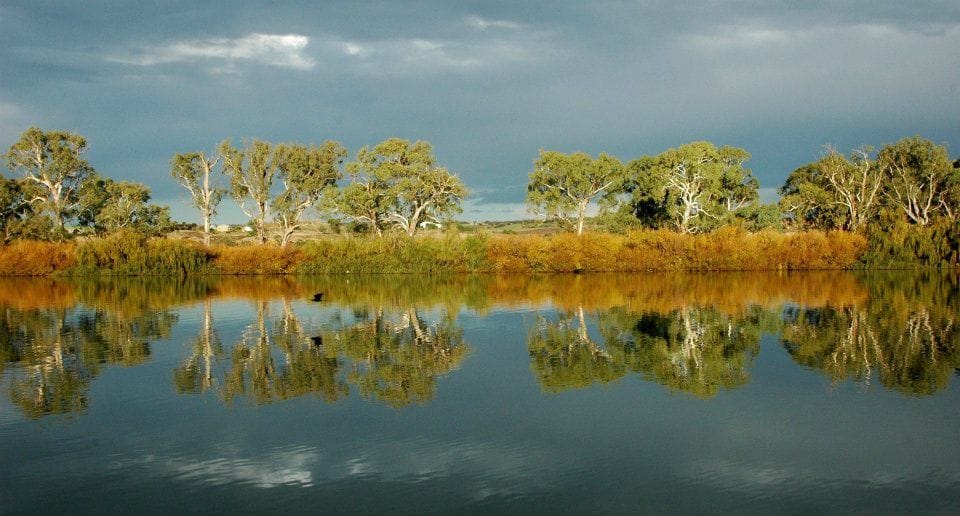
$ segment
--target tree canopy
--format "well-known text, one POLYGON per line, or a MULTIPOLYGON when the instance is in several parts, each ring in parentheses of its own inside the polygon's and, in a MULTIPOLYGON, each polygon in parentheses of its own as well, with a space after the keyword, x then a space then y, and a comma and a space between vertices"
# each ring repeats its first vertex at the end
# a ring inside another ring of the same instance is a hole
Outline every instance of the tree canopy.
POLYGON ((626 170, 617 158, 602 153, 595 159, 583 152, 568 154, 555 151, 541 150, 538 159, 534 161, 534 169, 531 174, 527 189, 527 202, 533 212, 565 222, 569 220, 572 213, 575 217, 575 226, 578 234, 583 234, 584 222, 589 203, 604 194, 615 194, 622 188, 626 170))
POLYGON ((9 169, 20 175, 25 182, 34 185, 29 202, 51 216, 62 238, 65 233, 65 223, 76 211, 80 186, 93 169, 83 157, 87 149, 87 141, 80 135, 63 131, 44 131, 36 127, 32 127, 21 134, 20 139, 12 145, 6 154, 9 169))
POLYGON ((686 144, 674 149, 669 149, 654 157, 645 157, 637 159, 628 166, 631 173, 628 189, 633 195, 634 213, 649 217, 652 221, 666 220, 680 233, 692 233, 712 229, 728 221, 738 210, 757 202, 759 183, 743 165, 751 156, 745 150, 728 146, 718 148, 711 142, 700 141, 686 144))
POLYGON ((379 236, 387 224, 395 225, 412 237, 425 221, 439 225, 444 218, 461 211, 461 202, 467 191, 461 180, 445 168, 436 164, 432 146, 426 141, 411 142, 403 139, 391 138, 373 147, 362 147, 355 160, 346 166, 352 182, 345 187, 338 203, 341 213, 350 218, 366 224, 379 236))

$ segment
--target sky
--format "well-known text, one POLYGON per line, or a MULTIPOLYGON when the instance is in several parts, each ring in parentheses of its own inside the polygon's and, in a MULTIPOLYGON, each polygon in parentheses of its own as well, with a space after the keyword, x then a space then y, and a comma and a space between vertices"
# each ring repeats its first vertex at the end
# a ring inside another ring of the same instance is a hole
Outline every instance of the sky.
MULTIPOLYGON (((193 221, 197 216, 186 203, 186 192, 170 178, 169 159, 178 152, 212 151, 223 138, 313 143, 337 139, 354 155, 359 148, 393 137, 432 142, 439 163, 458 174, 471 191, 461 220, 503 220, 527 217, 523 201, 529 173, 540 149, 613 154, 625 162, 700 139, 743 148, 753 155, 747 165, 760 181, 762 198, 771 202, 790 171, 819 157, 828 143, 845 152, 864 144, 878 146, 917 134, 948 146, 952 157, 960 156, 960 0, 739 1, 423 2, 62 1, 0 0, 0 149, 6 150, 28 126, 77 132, 89 141, 88 161, 104 176, 148 184, 157 203, 170 205, 175 219, 193 221)), ((243 215, 225 199, 218 222, 242 223, 243 215)))

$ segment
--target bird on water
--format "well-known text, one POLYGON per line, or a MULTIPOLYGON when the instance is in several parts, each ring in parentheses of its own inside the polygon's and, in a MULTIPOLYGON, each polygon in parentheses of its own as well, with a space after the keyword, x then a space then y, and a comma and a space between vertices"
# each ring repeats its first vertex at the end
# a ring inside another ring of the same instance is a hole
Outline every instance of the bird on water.
POLYGON ((313 296, 312 301, 317 302, 323 301, 323 298, 324 294, 322 293, 315 293, 313 296))

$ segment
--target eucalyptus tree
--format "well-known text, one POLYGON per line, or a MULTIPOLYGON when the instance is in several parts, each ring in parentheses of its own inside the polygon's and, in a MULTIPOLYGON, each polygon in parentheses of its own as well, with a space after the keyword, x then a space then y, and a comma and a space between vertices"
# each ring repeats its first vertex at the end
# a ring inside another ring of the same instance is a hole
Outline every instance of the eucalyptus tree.
POLYGON ((343 188, 337 199, 337 210, 348 218, 366 225, 379 237, 383 234, 391 204, 391 195, 390 188, 388 183, 365 171, 351 162, 347 169, 352 182, 343 188))
POLYGON ((347 165, 347 170, 352 179, 352 183, 345 188, 339 204, 341 212, 348 217, 368 224, 380 236, 385 225, 395 225, 411 236, 415 235, 422 222, 429 221, 439 224, 440 220, 461 210, 461 202, 467 191, 461 180, 446 169, 437 165, 432 146, 426 141, 411 142, 400 138, 390 138, 372 148, 364 147, 358 152, 356 160, 347 165))
POLYGON ((825 180, 825 187, 832 193, 835 203, 846 212, 843 228, 853 231, 861 228, 877 213, 884 177, 871 157, 873 147, 863 146, 852 151, 851 155, 847 157, 828 145, 826 154, 816 163, 825 180))
POLYGON ((462 211, 461 202, 467 193, 467 189, 459 178, 442 167, 433 167, 419 174, 408 174, 398 179, 395 189, 397 197, 396 208, 390 215, 391 220, 409 235, 414 235, 422 223, 430 221, 439 226, 443 220, 451 215, 462 211))
POLYGON ((571 213, 575 213, 576 221, 575 226, 578 235, 583 233, 586 211, 590 202, 602 195, 616 194, 622 190, 625 178, 625 168, 617 158, 602 153, 595 159, 583 152, 568 154, 555 151, 541 150, 538 159, 534 161, 534 169, 531 174, 527 189, 527 202, 533 212, 563 221, 568 221, 571 213))
POLYGON ((342 176, 340 168, 348 152, 341 143, 331 141, 327 141, 319 146, 308 146, 297 144, 283 144, 277 146, 276 153, 279 164, 279 177, 285 188, 272 202, 273 217, 280 227, 280 246, 286 246, 294 232, 301 226, 301 220, 305 211, 318 205, 323 199, 327 204, 335 197, 336 183, 342 176))
POLYGON ((77 216, 78 222, 84 226, 91 226, 99 233, 110 232, 122 229, 130 229, 150 236, 162 234, 170 230, 172 226, 169 214, 169 208, 150 204, 151 197, 149 188, 140 183, 125 181, 116 181, 95 173, 87 177, 80 189, 77 216))
POLYGON ((19 181, 0 177, 0 231, 3 237, 3 243, 11 240, 14 236, 19 235, 23 219, 31 215, 30 205, 26 198, 26 194, 19 181))
POLYGON ((242 149, 234 147, 229 139, 222 141, 217 151, 223 156, 223 173, 230 178, 230 193, 243 212, 251 219, 261 244, 267 242, 265 225, 268 214, 272 188, 280 165, 280 160, 275 146, 265 141, 256 140, 246 143, 242 149))
POLYGON ((887 200, 906 215, 911 222, 924 226, 930 223, 934 215, 941 210, 951 214, 951 207, 947 201, 950 187, 958 173, 951 162, 945 146, 936 144, 918 136, 913 136, 884 147, 877 154, 877 164, 884 177, 885 186, 883 192, 887 200))
POLYGON ((200 212, 203 228, 203 245, 210 245, 212 219, 216 215, 224 190, 216 185, 215 178, 211 176, 222 157, 219 153, 215 152, 208 155, 201 152, 191 152, 193 153, 175 154, 171 161, 171 174, 181 186, 187 189, 191 196, 191 203, 200 212))
POLYGON ((628 189, 633 191, 634 198, 645 198, 652 208, 661 210, 663 215, 680 233, 695 233, 720 224, 738 210, 757 201, 759 183, 743 165, 751 156, 743 149, 727 146, 717 148, 712 142, 700 141, 686 144, 674 149, 670 149, 652 158, 643 158, 630 164, 631 177, 628 189))
POLYGON ((793 171, 778 192, 781 197, 779 203, 781 209, 797 228, 811 227, 821 229, 832 229, 843 225, 844 212, 834 201, 834 197, 817 163, 809 163, 793 171))
POLYGON ((36 187, 35 194, 29 201, 42 211, 50 214, 61 237, 65 234, 65 221, 72 216, 77 206, 78 190, 83 181, 94 170, 83 157, 87 149, 87 141, 80 135, 63 131, 44 131, 33 126, 22 133, 19 140, 12 145, 5 155, 9 169, 36 187))

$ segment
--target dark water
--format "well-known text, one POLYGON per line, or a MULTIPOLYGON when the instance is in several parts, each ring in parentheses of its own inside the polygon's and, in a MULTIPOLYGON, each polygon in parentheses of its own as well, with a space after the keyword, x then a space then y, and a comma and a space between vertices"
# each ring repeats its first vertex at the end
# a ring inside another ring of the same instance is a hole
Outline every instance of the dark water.
POLYGON ((216 278, 187 281, 154 278, 106 281, 0 280, 0 513, 171 513, 177 512, 444 513, 499 512, 524 513, 960 513, 960 304, 957 275, 818 273, 794 274, 725 274, 614 276, 216 278), (322 304, 308 300, 316 291, 326 294, 322 304))

